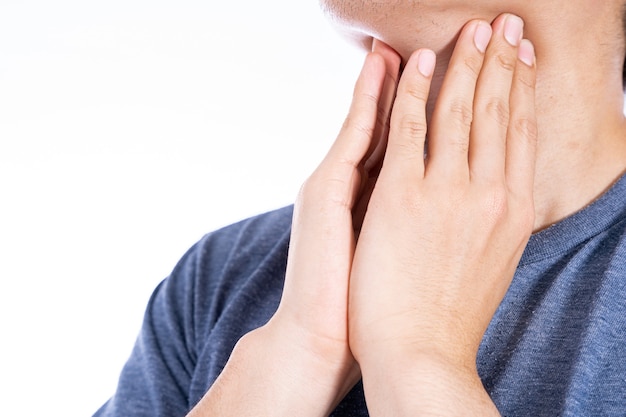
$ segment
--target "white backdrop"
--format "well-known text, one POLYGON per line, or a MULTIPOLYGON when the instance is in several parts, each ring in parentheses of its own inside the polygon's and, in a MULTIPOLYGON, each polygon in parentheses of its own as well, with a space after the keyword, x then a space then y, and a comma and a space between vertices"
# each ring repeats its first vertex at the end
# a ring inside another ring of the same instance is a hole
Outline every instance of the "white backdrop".
POLYGON ((291 203, 302 181, 322 157, 342 123, 363 55, 338 37, 323 18, 316 0, 233 1, 167 0, 1 0, 0 5, 0 313, 0 416, 87 416, 94 412, 113 392, 119 372, 132 347, 148 297, 156 284, 165 277, 185 250, 208 231, 245 217, 291 203))

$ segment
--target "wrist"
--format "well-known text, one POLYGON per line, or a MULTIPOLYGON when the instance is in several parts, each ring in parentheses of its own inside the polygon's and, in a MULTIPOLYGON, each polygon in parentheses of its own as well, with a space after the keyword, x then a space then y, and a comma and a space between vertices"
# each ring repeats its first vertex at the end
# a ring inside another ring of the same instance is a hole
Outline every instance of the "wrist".
MULTIPOLYGON (((249 333, 240 340, 238 347, 243 355, 247 356, 249 361, 259 364, 263 368, 262 383, 267 385, 268 377, 279 382, 276 388, 280 391, 277 395, 286 395, 285 399, 301 410, 324 410, 318 415, 328 415, 356 383, 361 375, 347 345, 344 352, 332 351, 320 348, 320 342, 311 337, 301 334, 298 330, 271 322, 249 333)), ((305 415, 302 411, 290 415, 305 415)))
POLYGON ((228 416, 289 416, 318 417, 327 416, 350 388, 347 384, 347 378, 342 374, 330 374, 327 368, 318 367, 318 360, 287 339, 277 338, 274 329, 263 327, 247 334, 238 341, 223 371, 206 394, 187 416, 191 417, 211 415, 228 416))
POLYGON ((372 416, 384 415, 407 416, 417 415, 432 416, 450 416, 454 415, 479 416, 499 416, 497 409, 486 392, 474 364, 467 365, 432 352, 416 354, 405 357, 398 357, 388 352, 375 360, 360 362, 364 388, 369 410, 372 416))

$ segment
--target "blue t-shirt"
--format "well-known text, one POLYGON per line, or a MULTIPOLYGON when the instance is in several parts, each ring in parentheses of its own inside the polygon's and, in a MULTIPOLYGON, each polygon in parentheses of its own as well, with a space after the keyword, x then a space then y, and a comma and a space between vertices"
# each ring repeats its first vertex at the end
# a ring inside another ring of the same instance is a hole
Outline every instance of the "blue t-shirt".
MULTIPOLYGON (((484 384, 503 416, 626 416, 626 175, 601 197, 579 212, 531 237, 510 288, 495 315, 483 339, 477 359, 478 369, 484 384)), ((183 416, 197 403, 220 373, 238 339, 247 332, 266 323, 276 310, 282 291, 289 240, 292 208, 285 208, 246 220, 208 235, 188 251, 167 279, 158 286, 149 302, 141 331, 131 355, 122 372, 116 393, 95 415, 100 417, 183 416)), ((367 416, 362 387, 358 383, 331 416, 367 416)))

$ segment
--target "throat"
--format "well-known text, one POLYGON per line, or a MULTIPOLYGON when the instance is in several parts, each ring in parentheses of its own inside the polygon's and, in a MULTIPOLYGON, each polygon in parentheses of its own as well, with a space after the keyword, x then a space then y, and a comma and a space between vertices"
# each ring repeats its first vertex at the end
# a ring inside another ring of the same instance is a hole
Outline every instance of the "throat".
POLYGON ((569 216, 591 204, 612 186, 626 171, 626 125, 623 116, 618 116, 620 120, 615 122, 614 128, 610 129, 603 128, 592 130, 589 139, 573 139, 577 136, 563 136, 563 132, 550 136, 548 132, 540 132, 535 177, 535 210, 536 214, 535 231, 543 229, 569 216))

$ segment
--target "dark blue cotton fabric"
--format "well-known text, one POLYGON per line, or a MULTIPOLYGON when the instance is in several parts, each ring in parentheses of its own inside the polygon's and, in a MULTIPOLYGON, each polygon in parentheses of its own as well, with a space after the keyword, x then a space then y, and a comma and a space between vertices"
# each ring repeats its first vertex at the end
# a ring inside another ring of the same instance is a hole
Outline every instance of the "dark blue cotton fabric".
MULTIPOLYGON (((512 284, 484 337, 477 360, 480 374, 487 389, 504 416, 626 416, 626 177, 622 177, 612 188, 590 206, 559 223, 532 236, 520 263, 512 284)), ((285 208, 244 221, 208 235, 189 250, 167 279, 158 286, 149 302, 142 329, 131 356, 123 370, 116 393, 95 415, 100 417, 159 416, 184 416, 203 395, 222 370, 234 345, 243 334, 266 323, 278 306, 284 278, 292 209, 285 208)), ((338 407, 333 416, 368 416, 360 383, 338 407)))

